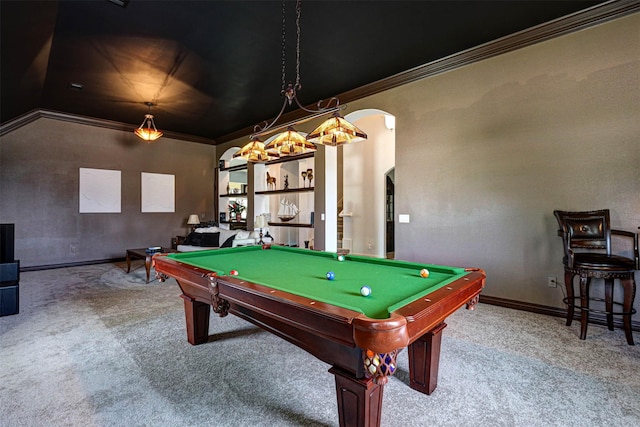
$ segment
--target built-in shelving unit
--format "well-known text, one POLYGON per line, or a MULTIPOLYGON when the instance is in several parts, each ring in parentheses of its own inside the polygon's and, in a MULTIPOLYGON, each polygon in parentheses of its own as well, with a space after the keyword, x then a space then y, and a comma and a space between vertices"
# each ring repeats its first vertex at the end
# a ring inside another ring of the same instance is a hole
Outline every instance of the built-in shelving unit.
POLYGON ((313 239, 314 218, 314 196, 313 177, 311 181, 306 178, 308 171, 314 172, 314 152, 294 157, 286 157, 263 164, 254 164, 254 209, 255 215, 268 214, 269 231, 276 243, 281 243, 286 245, 304 247, 313 239), (283 204, 293 204, 300 210, 295 218, 289 221, 282 221, 277 217, 283 204), (271 178, 275 178, 275 184, 267 182, 267 172, 271 178))
POLYGON ((218 179, 219 211, 217 220, 221 224, 227 224, 231 228, 241 228, 245 229, 247 225, 247 209, 242 213, 240 222, 230 217, 228 205, 232 203, 239 203, 247 208, 249 203, 248 196, 248 183, 247 178, 248 164, 242 159, 221 159, 218 171, 218 179))
MULTIPOLYGON (((221 159, 218 171, 219 223, 227 226, 232 229, 252 227, 254 218, 248 217, 248 212, 254 217, 258 215, 267 214, 270 234, 273 238, 275 243, 303 247, 312 242, 314 231, 314 176, 315 163, 314 152, 294 157, 285 157, 266 163, 249 164, 240 159, 221 159), (300 210, 291 221, 282 221, 278 216, 282 204, 293 204, 300 210), (230 218, 228 204, 237 202, 247 207, 240 221, 230 218), (310 170, 312 177, 311 181, 306 177, 310 170), (267 183, 267 172, 272 179, 267 183), (253 177, 252 182, 248 182, 248 177, 253 177)), ((232 152, 225 155, 231 158, 232 152)))

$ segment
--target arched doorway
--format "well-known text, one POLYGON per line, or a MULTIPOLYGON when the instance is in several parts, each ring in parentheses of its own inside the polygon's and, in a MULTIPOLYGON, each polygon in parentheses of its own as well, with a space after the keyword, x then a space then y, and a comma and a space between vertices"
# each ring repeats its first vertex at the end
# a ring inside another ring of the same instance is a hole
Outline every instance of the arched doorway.
POLYGON ((395 133, 394 116, 381 110, 367 109, 348 114, 344 117, 368 134, 366 141, 342 146, 342 212, 343 248, 348 249, 351 253, 382 258, 386 257, 388 243, 395 247, 393 236, 387 237, 387 176, 395 166, 395 133))

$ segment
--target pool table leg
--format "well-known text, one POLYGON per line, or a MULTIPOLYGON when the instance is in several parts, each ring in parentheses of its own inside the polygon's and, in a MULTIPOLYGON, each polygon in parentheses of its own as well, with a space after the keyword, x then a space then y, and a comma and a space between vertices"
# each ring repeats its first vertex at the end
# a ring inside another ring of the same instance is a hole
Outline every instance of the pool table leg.
POLYGON ((429 395, 434 391, 437 385, 440 352, 441 346, 442 331, 446 327, 446 323, 443 322, 430 331, 424 334, 408 347, 408 351, 410 378, 410 387, 425 394, 429 395))
POLYGON ((380 425, 383 393, 383 385, 378 385, 371 379, 364 378, 358 379, 351 374, 335 366, 329 370, 335 377, 338 406, 339 420, 340 427, 376 427, 380 425))
POLYGON ((211 308, 209 304, 200 302, 182 293, 181 297, 184 301, 185 316, 188 342, 193 345, 205 343, 208 341, 209 329, 209 319, 211 308))

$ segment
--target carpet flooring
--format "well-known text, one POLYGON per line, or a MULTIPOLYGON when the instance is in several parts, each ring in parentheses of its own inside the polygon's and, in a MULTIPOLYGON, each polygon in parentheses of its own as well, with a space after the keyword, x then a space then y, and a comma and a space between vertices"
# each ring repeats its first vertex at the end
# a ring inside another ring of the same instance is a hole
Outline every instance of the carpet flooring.
MULTIPOLYGON (((212 314, 209 343, 192 347, 186 340, 182 301, 176 281, 146 283, 143 262, 133 262, 134 270, 127 275, 125 263, 104 264, 21 273, 19 315, 0 317, 0 426, 337 426, 338 420, 334 380, 326 364, 285 341, 231 315, 221 319, 212 314)), ((481 304, 473 311, 460 310, 449 317, 443 337, 438 387, 430 397, 408 388, 407 352, 400 353, 398 372, 385 387, 381 426, 640 426, 640 346, 627 346, 623 332, 590 324, 587 340, 578 340, 579 323, 566 327, 562 319, 481 304)))

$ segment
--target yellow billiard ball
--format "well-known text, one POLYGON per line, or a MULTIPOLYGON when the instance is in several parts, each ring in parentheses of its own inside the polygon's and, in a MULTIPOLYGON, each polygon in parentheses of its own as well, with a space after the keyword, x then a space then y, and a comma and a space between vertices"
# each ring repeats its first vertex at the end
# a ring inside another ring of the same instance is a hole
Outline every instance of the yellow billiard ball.
POLYGON ((420 272, 420 276, 423 278, 427 278, 429 275, 429 271, 426 269, 422 269, 420 272))

